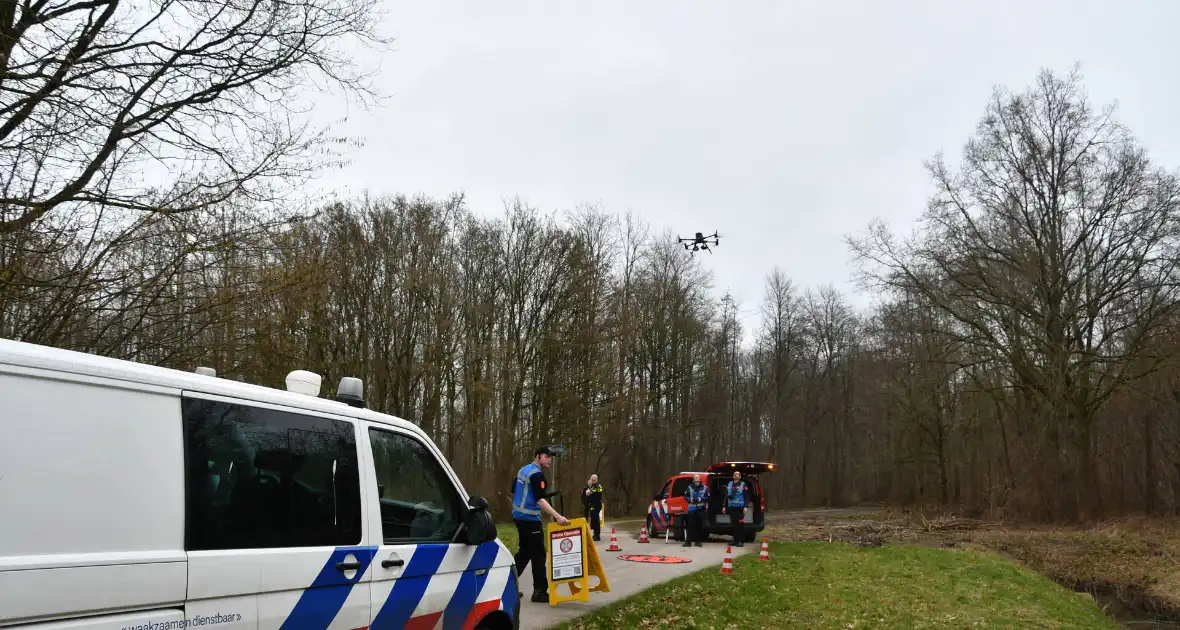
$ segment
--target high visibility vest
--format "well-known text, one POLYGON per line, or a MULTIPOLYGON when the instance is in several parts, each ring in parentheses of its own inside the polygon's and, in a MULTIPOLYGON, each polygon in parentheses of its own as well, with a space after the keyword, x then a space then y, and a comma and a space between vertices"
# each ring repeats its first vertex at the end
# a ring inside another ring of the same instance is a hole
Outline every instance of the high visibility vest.
POLYGON ((732 480, 727 485, 727 489, 728 507, 745 507, 746 502, 745 494, 746 486, 744 482, 740 482, 735 486, 732 480))
POLYGON ((517 520, 528 521, 541 521, 541 511, 537 503, 538 499, 533 493, 529 478, 537 472, 541 471, 541 467, 536 462, 530 462, 519 470, 514 483, 512 517, 517 520))
POLYGON ((691 512, 705 509, 705 501, 708 495, 708 487, 702 483, 699 489, 694 484, 690 484, 685 495, 688 501, 688 510, 691 512))

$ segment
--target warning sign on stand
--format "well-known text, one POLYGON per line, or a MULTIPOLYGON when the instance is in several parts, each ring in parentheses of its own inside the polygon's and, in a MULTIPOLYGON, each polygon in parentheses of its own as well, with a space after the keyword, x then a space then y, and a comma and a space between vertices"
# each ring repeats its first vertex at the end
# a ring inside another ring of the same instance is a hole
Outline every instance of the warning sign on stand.
POLYGON ((584 574, 583 569, 583 545, 582 528, 550 532, 550 546, 552 550, 551 579, 555 581, 581 578, 584 574))
POLYGON ((553 606, 560 602, 574 600, 589 601, 589 593, 593 591, 609 592, 610 588, 600 559, 594 544, 589 538, 589 526, 584 518, 571 519, 565 527, 552 522, 548 526, 547 552, 548 556, 550 605, 553 606), (570 595, 561 594, 557 587, 564 584, 570 590, 570 595), (590 577, 597 577, 597 584, 590 586, 590 577))

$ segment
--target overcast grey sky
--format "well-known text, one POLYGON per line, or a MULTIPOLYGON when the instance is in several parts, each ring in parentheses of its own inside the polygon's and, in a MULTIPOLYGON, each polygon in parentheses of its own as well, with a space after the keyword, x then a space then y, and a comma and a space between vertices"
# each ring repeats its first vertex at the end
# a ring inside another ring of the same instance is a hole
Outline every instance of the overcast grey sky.
MULTIPOLYGON (((346 133, 364 135, 366 145, 351 152, 354 165, 321 178, 319 186, 338 190, 440 195, 465 190, 474 210, 498 214, 513 195, 545 211, 595 202, 612 211, 633 210, 657 232, 721 232, 721 245, 703 263, 713 272, 717 294, 729 288, 741 300, 746 326, 755 325, 765 276, 776 264, 804 288, 830 283, 852 294, 850 257, 842 239, 878 216, 908 231, 932 189, 922 163, 940 149, 954 157, 973 129, 995 84, 1022 90, 1043 66, 1064 72, 1080 60, 1088 92, 1096 103, 1119 99, 1121 118, 1165 164, 1180 167, 1180 0, 828 1, 524 1, 387 0, 382 32, 396 38, 393 52, 383 56, 379 86, 392 97, 371 114, 352 109, 346 133)), ((326 104, 316 112, 326 122, 339 115, 326 104)), ((853 296, 855 304, 867 305, 869 296, 853 296)))

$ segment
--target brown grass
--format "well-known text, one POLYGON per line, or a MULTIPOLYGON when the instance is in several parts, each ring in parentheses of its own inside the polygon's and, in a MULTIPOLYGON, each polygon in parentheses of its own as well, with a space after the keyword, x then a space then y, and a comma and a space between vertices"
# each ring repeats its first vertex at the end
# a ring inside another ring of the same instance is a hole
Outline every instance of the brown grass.
POLYGON ((1036 525, 973 519, 949 513, 938 514, 890 511, 856 517, 815 517, 769 524, 765 534, 773 540, 814 540, 851 543, 864 546, 878 546, 889 543, 918 544, 948 548, 983 548, 1005 555, 1069 588, 1093 594, 1116 614, 1143 616, 1180 621, 1180 520, 1136 518, 1119 519, 1082 527, 1036 525))

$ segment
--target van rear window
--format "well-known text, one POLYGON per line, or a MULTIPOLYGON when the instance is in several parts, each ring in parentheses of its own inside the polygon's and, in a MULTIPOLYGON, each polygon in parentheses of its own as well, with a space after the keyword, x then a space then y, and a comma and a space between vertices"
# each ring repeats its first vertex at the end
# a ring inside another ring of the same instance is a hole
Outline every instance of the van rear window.
POLYGON ((186 548, 191 551, 359 544, 361 537, 361 508, 355 427, 351 422, 251 406, 186 397, 182 399, 186 462, 186 548))

